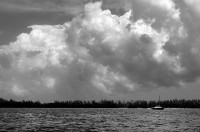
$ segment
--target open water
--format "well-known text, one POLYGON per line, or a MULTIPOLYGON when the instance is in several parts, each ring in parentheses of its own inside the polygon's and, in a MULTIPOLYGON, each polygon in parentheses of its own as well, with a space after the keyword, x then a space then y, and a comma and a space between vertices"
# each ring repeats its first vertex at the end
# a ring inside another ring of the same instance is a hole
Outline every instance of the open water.
POLYGON ((166 109, 162 111, 158 111, 149 109, 96 109, 61 109, 57 108, 55 109, 49 108, 45 109, 31 108, 20 108, 12 109, 2 108, 0 111, 0 131, 7 131, 11 132, 20 131, 53 131, 51 132, 60 131, 68 131, 66 132, 75 131, 117 131, 121 132, 136 131, 180 131, 180 132, 187 131, 195 131, 200 132, 200 109, 166 109))

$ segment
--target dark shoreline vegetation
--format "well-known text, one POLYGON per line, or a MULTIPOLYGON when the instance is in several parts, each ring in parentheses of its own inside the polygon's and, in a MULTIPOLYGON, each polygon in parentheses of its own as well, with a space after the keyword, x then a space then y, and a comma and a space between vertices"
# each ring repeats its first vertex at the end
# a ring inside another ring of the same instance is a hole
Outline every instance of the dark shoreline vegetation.
MULTIPOLYGON (((7 100, 0 98, 0 108, 148 108, 153 107, 159 102, 155 101, 136 100, 128 101, 120 101, 108 100, 94 101, 96 100, 88 101, 82 101, 78 100, 72 101, 55 101, 51 103, 42 103, 38 101, 35 102, 31 101, 15 101, 11 99, 9 100, 7 100)), ((170 100, 160 101, 159 103, 160 105, 166 108, 200 108, 200 100, 189 100, 181 99, 183 100, 172 99, 174 100, 170 100)))

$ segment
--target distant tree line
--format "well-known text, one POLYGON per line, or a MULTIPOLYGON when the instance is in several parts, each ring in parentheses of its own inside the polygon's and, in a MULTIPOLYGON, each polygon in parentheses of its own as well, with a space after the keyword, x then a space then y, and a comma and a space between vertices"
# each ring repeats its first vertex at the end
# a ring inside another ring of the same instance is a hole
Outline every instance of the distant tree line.
MULTIPOLYGON (((147 101, 143 100, 129 101, 120 101, 108 100, 94 101, 96 100, 90 101, 82 101, 78 100, 72 101, 55 101, 51 103, 42 103, 38 101, 35 102, 31 101, 21 101, 7 100, 0 98, 0 108, 148 108, 153 107, 159 103, 156 101, 147 101)), ((184 99, 180 100, 174 99, 175 100, 170 100, 160 101, 159 104, 164 107, 167 108, 200 108, 200 100, 186 100, 184 99)))

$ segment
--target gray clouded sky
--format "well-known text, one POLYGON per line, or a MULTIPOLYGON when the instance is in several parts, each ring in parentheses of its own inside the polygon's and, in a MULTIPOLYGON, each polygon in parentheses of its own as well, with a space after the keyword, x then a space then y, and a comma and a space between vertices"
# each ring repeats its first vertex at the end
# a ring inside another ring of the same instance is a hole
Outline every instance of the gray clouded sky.
POLYGON ((79 0, 0 0, 0 67, 0 97, 7 98, 47 101, 73 99, 134 99, 156 99, 159 94, 163 99, 184 98, 188 99, 199 98, 200 92, 200 21, 200 2, 197 0, 184 0, 180 1, 164 0, 160 1, 156 0, 104 0, 100 2, 96 1, 79 0))

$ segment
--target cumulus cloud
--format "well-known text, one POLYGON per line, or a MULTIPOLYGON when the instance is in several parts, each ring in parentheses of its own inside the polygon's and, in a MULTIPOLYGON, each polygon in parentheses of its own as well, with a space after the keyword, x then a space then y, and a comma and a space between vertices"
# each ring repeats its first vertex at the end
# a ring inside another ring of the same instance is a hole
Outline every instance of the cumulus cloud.
POLYGON ((180 14, 179 10, 175 8, 175 3, 171 0, 161 0, 163 1, 152 0, 148 1, 150 0, 141 0, 147 3, 150 3, 152 5, 162 9, 163 10, 167 12, 167 16, 168 15, 174 19, 179 19, 179 14, 180 14))
MULTIPOLYGON (((98 99, 122 95, 132 92, 136 92, 142 90, 149 90, 155 88, 179 87, 186 83, 194 82, 199 76, 199 51, 196 44, 188 46, 185 42, 189 40, 187 30, 180 18, 180 11, 175 8, 175 3, 170 0, 166 0, 158 2, 154 0, 149 1, 143 0, 131 3, 132 7, 122 15, 113 15, 109 9, 101 10, 102 2, 89 3, 85 5, 84 12, 81 16, 77 16, 73 20, 62 25, 31 25, 31 33, 23 33, 18 36, 16 41, 12 42, 8 45, 1 46, 0 53, 0 86, 1 96, 5 96, 20 98, 40 99, 49 98, 52 100, 57 99, 98 99), (197 58, 193 63, 197 64, 191 68, 189 57, 197 58), (188 47, 192 51, 187 51, 188 47), (197 71, 195 75, 192 72, 197 71), (144 9, 139 13, 140 9, 144 9), (136 5, 142 8, 137 8, 136 5)), ((123 6, 124 10, 127 10, 126 6, 123 6)))

